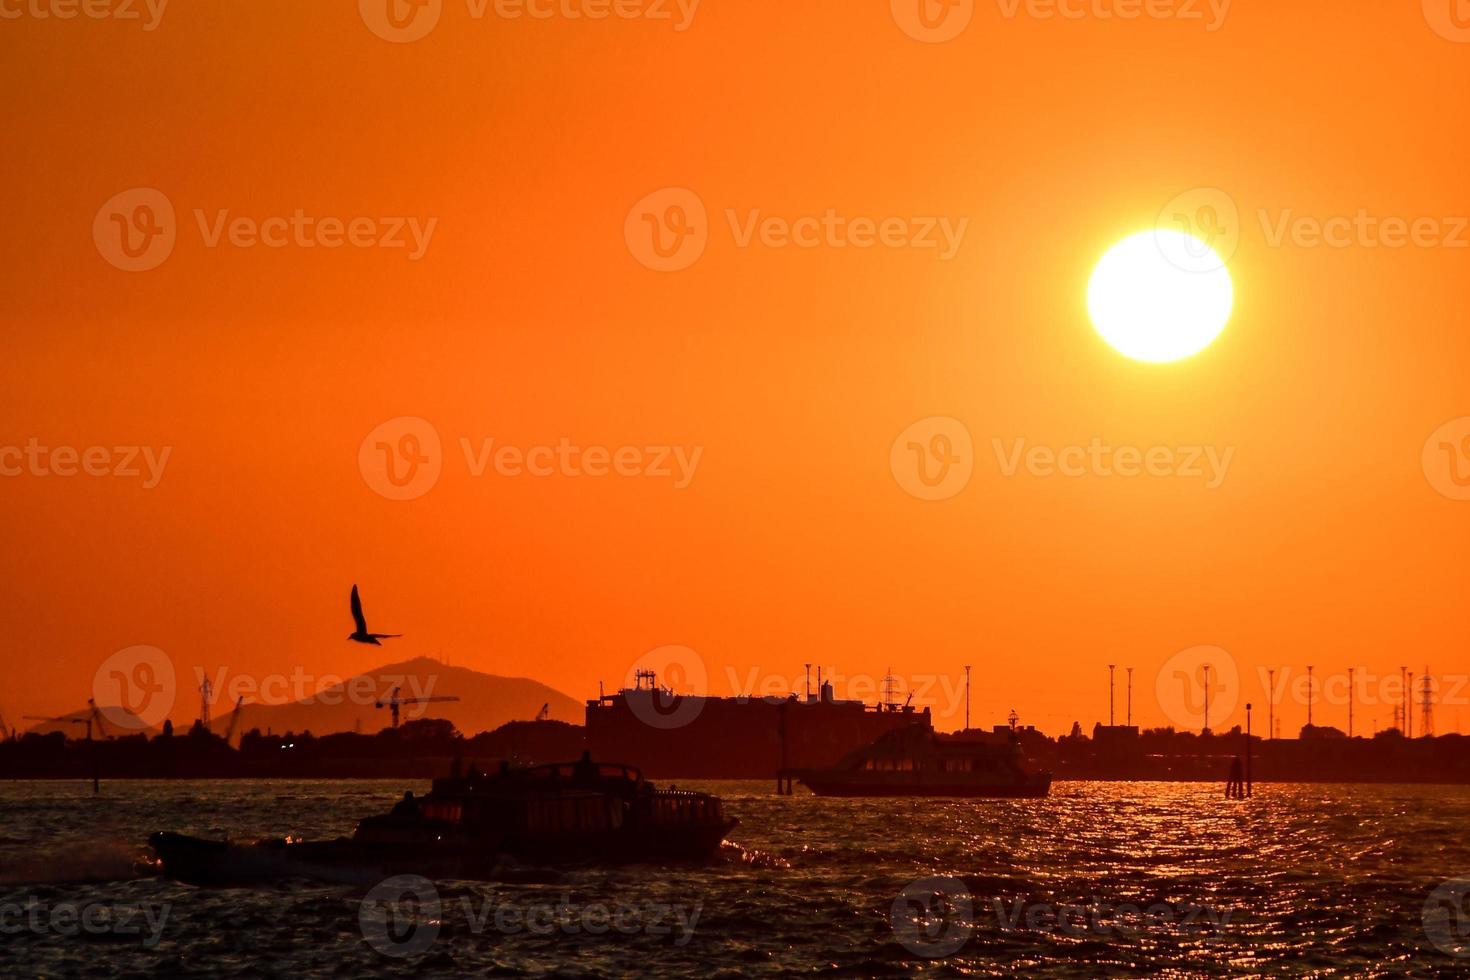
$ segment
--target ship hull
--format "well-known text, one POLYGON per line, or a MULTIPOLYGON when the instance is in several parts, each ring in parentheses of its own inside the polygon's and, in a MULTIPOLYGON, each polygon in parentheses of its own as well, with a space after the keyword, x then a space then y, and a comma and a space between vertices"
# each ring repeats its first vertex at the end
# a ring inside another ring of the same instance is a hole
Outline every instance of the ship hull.
POLYGON ((856 798, 896 797, 963 798, 1041 798, 1049 795, 1050 779, 1011 784, 990 784, 976 783, 856 780, 834 776, 821 776, 813 774, 799 774, 795 776, 817 796, 856 798))
POLYGON ((345 839, 317 842, 287 842, 279 839, 255 842, 226 842, 164 832, 151 835, 149 842, 165 875, 190 884, 205 886, 228 886, 251 885, 295 878, 349 885, 370 885, 395 874, 416 874, 432 878, 474 878, 477 865, 489 866, 464 853, 432 848, 390 850, 345 839))
POLYGON ((368 886, 392 875, 413 874, 433 879, 490 880, 508 859, 551 865, 585 863, 606 864, 704 860, 717 852, 736 820, 725 820, 718 823, 699 826, 485 841, 474 844, 412 847, 364 844, 350 839, 316 842, 261 841, 244 843, 213 840, 166 832, 152 834, 149 842, 165 874, 185 883, 206 886, 251 885, 292 878, 368 886))

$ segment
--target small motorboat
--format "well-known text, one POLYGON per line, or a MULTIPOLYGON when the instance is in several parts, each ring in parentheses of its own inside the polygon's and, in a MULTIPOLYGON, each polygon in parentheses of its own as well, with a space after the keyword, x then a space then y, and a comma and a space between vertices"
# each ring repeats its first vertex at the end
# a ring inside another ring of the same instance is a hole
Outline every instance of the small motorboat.
POLYGON ((737 821, 724 815, 721 798, 709 794, 656 788, 633 766, 594 763, 586 753, 580 761, 515 769, 505 765, 494 775, 477 772, 435 780, 430 793, 416 800, 410 792, 388 813, 362 819, 351 837, 313 842, 290 838, 243 842, 204 839, 171 832, 156 832, 148 839, 166 875, 194 884, 244 884, 294 877, 347 883, 372 882, 396 874, 416 874, 431 878, 487 879, 507 858, 535 863, 606 863, 699 860, 714 854, 737 821))
POLYGON ((1031 798, 1048 796, 1052 774, 1031 768, 1014 733, 966 732, 942 736, 923 726, 907 726, 889 732, 867 746, 852 751, 830 769, 789 769, 784 775, 806 784, 815 795, 846 797, 954 797, 1031 798))

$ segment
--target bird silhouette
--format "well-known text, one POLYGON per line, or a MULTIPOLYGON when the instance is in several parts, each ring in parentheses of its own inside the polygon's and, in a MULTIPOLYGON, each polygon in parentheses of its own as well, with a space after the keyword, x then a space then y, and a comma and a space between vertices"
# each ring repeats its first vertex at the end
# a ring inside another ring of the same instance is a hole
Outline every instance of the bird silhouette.
POLYGON ((379 639, 400 637, 402 634, 373 633, 368 630, 357 585, 354 583, 351 594, 351 611, 356 627, 355 632, 349 635, 348 639, 355 642, 374 645, 381 645, 379 639))

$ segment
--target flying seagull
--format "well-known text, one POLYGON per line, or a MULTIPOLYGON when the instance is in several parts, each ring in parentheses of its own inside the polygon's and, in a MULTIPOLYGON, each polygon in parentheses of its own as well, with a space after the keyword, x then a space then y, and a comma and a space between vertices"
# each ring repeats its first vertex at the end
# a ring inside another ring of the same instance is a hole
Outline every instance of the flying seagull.
POLYGON ((356 625, 356 631, 349 635, 348 639, 355 642, 374 645, 380 645, 379 640, 383 638, 390 638, 399 637, 403 634, 371 633, 368 629, 362 607, 357 585, 353 585, 351 596, 351 612, 356 625))

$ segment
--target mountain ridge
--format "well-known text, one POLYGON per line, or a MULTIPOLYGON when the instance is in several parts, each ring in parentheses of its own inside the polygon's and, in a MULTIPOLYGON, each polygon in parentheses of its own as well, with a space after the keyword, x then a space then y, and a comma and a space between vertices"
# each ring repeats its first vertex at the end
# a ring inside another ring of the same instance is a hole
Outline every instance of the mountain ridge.
MULTIPOLYGON (((582 724, 584 711, 581 702, 541 682, 526 677, 492 674, 466 667, 448 665, 426 656, 369 669, 305 698, 280 704, 244 703, 233 725, 237 733, 258 729, 277 733, 309 731, 316 735, 347 731, 375 732, 392 726, 391 712, 385 703, 397 687, 400 698, 455 696, 460 701, 404 705, 399 708, 401 723, 428 717, 450 720, 465 736, 493 730, 510 721, 534 719, 545 704, 550 719, 582 724)), ((211 720, 210 730, 223 734, 229 730, 236 711, 233 707, 211 720)))
MULTIPOLYGON (((584 719, 583 703, 543 683, 526 677, 487 673, 467 667, 449 665, 424 656, 371 668, 298 700, 273 703, 251 701, 247 696, 237 713, 226 682, 213 706, 209 728, 213 733, 238 735, 255 729, 277 733, 309 731, 315 735, 354 731, 373 733, 392 726, 391 710, 384 704, 397 687, 401 698, 455 696, 460 701, 400 705, 401 723, 427 717, 448 719, 466 737, 493 730, 511 721, 535 719, 544 704, 550 719, 581 725, 584 719)), ((97 709, 108 723, 95 737, 144 734, 156 737, 160 728, 148 726, 124 709, 101 706, 97 709)), ((39 733, 62 731, 70 738, 85 738, 85 727, 70 721, 92 715, 92 708, 84 708, 22 730, 39 733)), ((176 722, 178 735, 188 731, 190 722, 176 722)))

